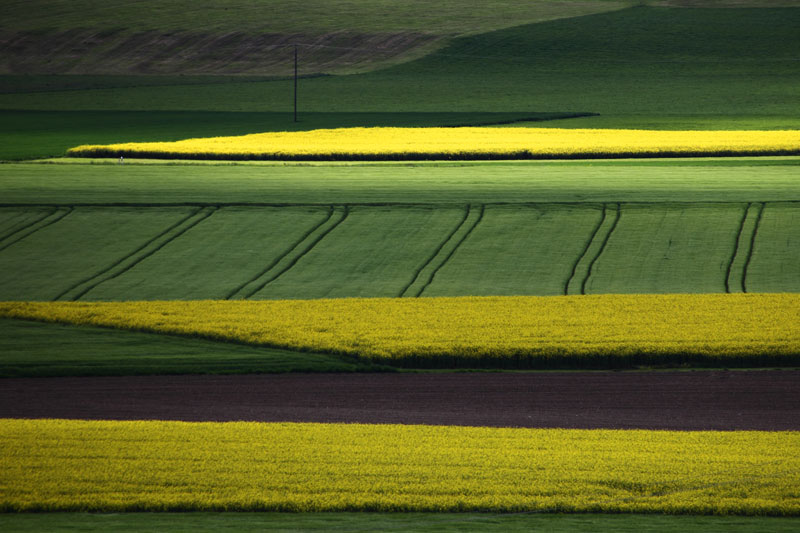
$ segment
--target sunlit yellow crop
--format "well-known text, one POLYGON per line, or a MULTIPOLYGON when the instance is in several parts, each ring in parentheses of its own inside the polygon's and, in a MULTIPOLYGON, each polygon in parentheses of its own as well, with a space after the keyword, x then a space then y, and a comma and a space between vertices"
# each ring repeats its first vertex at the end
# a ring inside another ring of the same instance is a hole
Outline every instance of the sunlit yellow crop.
POLYGON ((252 159, 450 159, 595 157, 697 155, 790 154, 800 153, 800 131, 665 131, 641 130, 518 128, 462 127, 458 128, 356 128, 326 129, 296 132, 275 132, 229 137, 200 138, 169 142, 152 142, 78 146, 69 150, 69 155, 94 157, 123 155, 153 158, 252 159))
POLYGON ((599 430, 559 430, 341 424, 136 422, 132 421, 0 420, 0 511, 164 511, 168 510, 383 511, 490 511, 639 512, 800 515, 800 432, 686 432, 599 430))
POLYGON ((0 316, 186 335, 295 349, 338 353, 409 366, 553 366, 549 365, 601 366, 630 363, 737 362, 745 361, 768 365, 797 360, 800 353, 800 294, 695 294, 635 295, 620 295, 420 298, 414 299, 370 298, 262 301, 77 302, 0 302, 0 316))

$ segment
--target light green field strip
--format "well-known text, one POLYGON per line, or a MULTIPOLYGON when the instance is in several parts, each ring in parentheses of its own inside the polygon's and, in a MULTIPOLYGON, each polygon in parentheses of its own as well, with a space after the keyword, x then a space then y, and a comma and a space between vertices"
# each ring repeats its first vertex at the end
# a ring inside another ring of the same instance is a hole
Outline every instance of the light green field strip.
POLYGON ((0 300, 51 300, 103 273, 170 228, 195 212, 197 208, 155 208, 144 211, 132 208, 103 208, 81 207, 70 210, 59 210, 59 214, 69 212, 58 221, 39 230, 0 252, 0 271, 4 272, 0 280, 0 300))
MULTIPOLYGON (((327 213, 324 208, 312 208, 225 207, 216 210, 213 215, 200 221, 175 239, 178 227, 173 234, 164 236, 165 244, 155 253, 147 256, 119 275, 98 285, 81 299, 109 300, 130 299, 134 294, 137 299, 184 299, 207 298, 224 299, 236 288, 256 276, 268 265, 279 257, 310 229, 323 221, 327 213)), ((145 255, 159 245, 155 242, 140 254, 145 255)))
MULTIPOLYGON (((752 247, 757 229, 762 215, 764 204, 760 203, 749 203, 744 208, 732 259, 729 265, 725 283, 726 292, 746 292, 745 283, 746 274, 752 255, 752 247)), ((778 258, 773 255, 772 261, 778 258)))
POLYGON ((374 207, 352 206, 345 219, 298 259, 293 266, 253 295, 251 299, 268 299, 379 296, 394 297, 400 295, 418 270, 425 264, 447 234, 463 217, 463 210, 456 208, 410 207, 374 207))
MULTIPOLYGON (((195 210, 188 216, 171 226, 156 237, 137 248, 132 252, 91 277, 84 280, 59 294, 56 299, 67 300, 74 300, 83 299, 89 300, 106 299, 96 296, 95 291, 102 294, 103 290, 96 289, 103 284, 120 276, 139 263, 157 252, 170 242, 211 216, 216 211, 216 207, 203 207, 195 210)), ((138 288, 131 286, 129 294, 138 294, 138 288)))
POLYGON ((234 299, 250 298, 283 275, 290 269, 307 253, 348 217, 349 208, 345 206, 330 206, 325 217, 306 230, 302 237, 298 240, 282 254, 274 259, 269 265, 253 277, 227 294, 225 298, 234 299))
POLYGON ((0 188, 3 205, 55 205, 128 203, 153 205, 168 203, 251 203, 290 204, 417 203, 461 204, 504 202, 720 202, 787 201, 800 200, 800 158, 758 160, 754 159, 682 161, 557 162, 457 164, 325 165, 78 165, 0 164, 0 188))
POLYGON ((480 222, 486 209, 482 204, 476 206, 467 206, 461 221, 448 235, 421 268, 416 271, 409 285, 401 291, 400 296, 417 297, 422 295, 430 286, 439 271, 450 259, 454 253, 480 222))
POLYGON ((451 259, 438 271, 434 280, 424 292, 424 296, 541 294, 546 295, 563 294, 572 267, 579 257, 586 241, 599 220, 601 213, 599 206, 569 206, 552 204, 527 206, 488 206, 481 221, 452 255, 451 259))
MULTIPOLYGON (((451 205, 331 206, 121 207, 31 208, 33 213, 52 213, 18 234, 31 233, 0 252, 0 264, 8 273, 0 282, 0 300, 51 300, 266 299, 387 296, 542 295, 597 293, 734 292, 798 291, 797 203, 750 203, 707 204, 553 203, 455 206, 451 205), (765 233, 755 238, 762 204, 767 217, 765 233), (754 285, 746 287, 745 271, 754 285)), ((10 209, 13 218, 20 208, 0 208, 0 214, 10 209)))
POLYGON ((602 210, 602 216, 590 235, 579 258, 575 263, 569 278, 565 286, 564 294, 570 295, 575 294, 585 294, 585 287, 595 262, 603 250, 619 218, 620 204, 608 205, 604 204, 602 210))
POLYGON ((799 432, 694 432, 480 428, 462 427, 342 424, 133 422, 5 419, 0 424, 0 473, 4 482, 0 488, 0 510, 9 511, 346 511, 633 512, 682 514, 799 515, 797 492, 800 484, 799 432))
POLYGON ((770 203, 764 207, 753 245, 752 257, 747 269, 746 282, 746 290, 753 292, 762 292, 770 290, 796 292, 800 291, 800 206, 793 204, 770 203))
POLYGON ((678 293, 725 292, 726 275, 738 236, 743 206, 735 204, 705 205, 640 205, 624 204, 620 210, 619 219, 604 248, 594 264, 585 287, 585 293, 678 293))

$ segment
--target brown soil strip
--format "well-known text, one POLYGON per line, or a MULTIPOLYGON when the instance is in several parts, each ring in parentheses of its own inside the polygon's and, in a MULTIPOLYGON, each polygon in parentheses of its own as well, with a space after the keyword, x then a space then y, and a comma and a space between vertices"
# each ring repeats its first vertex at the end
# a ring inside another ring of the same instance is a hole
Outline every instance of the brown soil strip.
POLYGON ((291 76, 294 68, 294 45, 298 46, 300 60, 298 66, 300 75, 343 72, 365 71, 416 58, 436 47, 441 37, 421 32, 387 32, 365 33, 342 31, 322 34, 221 32, 217 33, 201 33, 189 31, 161 32, 157 31, 131 32, 113 30, 71 29, 42 31, 0 31, 0 48, 4 52, 0 60, 0 73, 7 74, 190 74, 291 76))
POLYGON ((508 374, 498 373, 425 374, 305 374, 229 376, 172 376, 3 379, 0 383, 0 417, 27 418, 122 419, 127 420, 152 419, 196 421, 278 421, 388 423, 517 427, 601 428, 684 430, 800 430, 800 370, 768 371, 712 371, 629 373, 596 372, 508 374))

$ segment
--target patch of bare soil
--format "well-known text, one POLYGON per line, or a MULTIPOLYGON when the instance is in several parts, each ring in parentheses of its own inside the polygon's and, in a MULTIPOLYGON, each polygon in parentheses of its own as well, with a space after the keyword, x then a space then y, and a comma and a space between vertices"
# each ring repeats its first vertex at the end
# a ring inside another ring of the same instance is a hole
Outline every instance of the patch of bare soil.
POLYGON ((164 376, 0 379, 0 417, 140 420, 145 419, 200 421, 276 421, 385 423, 545 428, 603 428, 679 430, 800 430, 800 371, 794 370, 756 371, 631 372, 465 373, 429 374, 301 374, 229 376, 164 376))
POLYGON ((170 74, 234 75, 239 74, 281 76, 294 74, 294 45, 298 46, 298 72, 303 75, 365 71, 418 57, 437 43, 442 37, 419 32, 377 33, 334 32, 321 35, 229 32, 208 34, 186 31, 168 33, 153 31, 131 33, 125 32, 76 29, 60 31, 25 31, 0 33, 0 74, 170 74))

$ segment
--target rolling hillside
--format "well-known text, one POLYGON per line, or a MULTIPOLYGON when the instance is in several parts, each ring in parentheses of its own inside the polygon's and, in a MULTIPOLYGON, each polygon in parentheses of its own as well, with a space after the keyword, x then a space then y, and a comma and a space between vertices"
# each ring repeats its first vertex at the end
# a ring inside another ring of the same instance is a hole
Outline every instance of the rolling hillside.
MULTIPOLYGON (((77 144, 176 139, 196 136, 353 126, 467 125, 526 120, 551 114, 590 113, 593 117, 549 122, 558 127, 681 129, 791 129, 800 127, 796 98, 800 74, 800 7, 715 9, 703 8, 635 7, 619 9, 615 2, 558 3, 602 12, 559 11, 560 15, 582 15, 535 23, 544 15, 518 13, 511 28, 507 18, 487 16, 481 25, 454 17, 457 2, 446 2, 428 20, 407 19, 406 25, 425 32, 433 25, 452 24, 432 48, 394 58, 402 64, 365 64, 362 74, 301 78, 298 92, 299 122, 292 121, 293 90, 291 80, 280 78, 220 76, 199 57, 177 53, 203 76, 179 76, 180 66, 163 67, 171 75, 114 75, 29 75, 40 70, 20 64, 17 75, 0 76, 0 158, 15 159, 60 155, 77 144)), ((300 73, 320 72, 317 53, 344 49, 321 46, 300 48, 300 73)), ((347 40, 348 52, 371 55, 375 47, 343 32, 335 38, 347 40)), ((38 21, 20 16, 20 28, 38 28, 51 23, 46 18, 38 21)), ((231 65, 237 55, 213 45, 218 61, 231 65)), ((286 74, 293 60, 284 48, 280 75, 286 74)), ((328 22, 309 16, 321 28, 341 22, 336 16, 328 22)), ((15 45, 7 40, 2 57, 10 61, 15 45)), ((380 31, 400 31, 388 19, 380 31)), ((90 24, 111 24, 100 16, 90 24)), ((554 7, 552 1, 529 5, 554 7)), ((169 28, 170 17, 164 15, 163 28, 169 28)), ((64 47, 43 46, 54 53, 64 47)), ((93 56, 81 50, 82 61, 93 56)), ((65 68, 70 62, 53 59, 65 68)), ((357 16, 349 27, 358 27, 357 16)))

